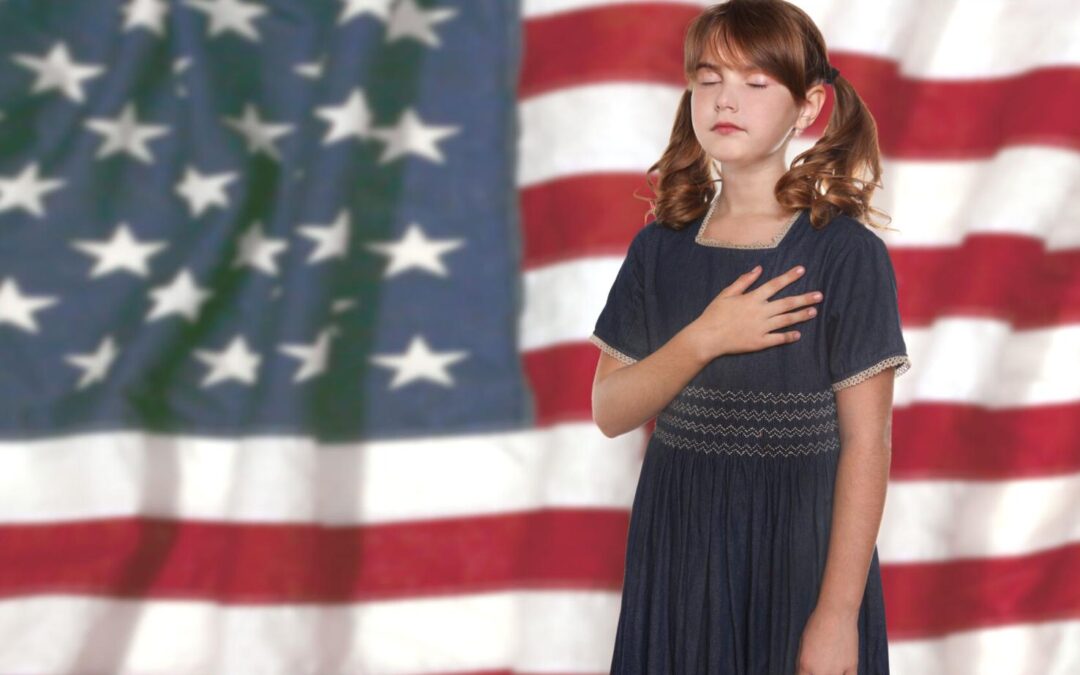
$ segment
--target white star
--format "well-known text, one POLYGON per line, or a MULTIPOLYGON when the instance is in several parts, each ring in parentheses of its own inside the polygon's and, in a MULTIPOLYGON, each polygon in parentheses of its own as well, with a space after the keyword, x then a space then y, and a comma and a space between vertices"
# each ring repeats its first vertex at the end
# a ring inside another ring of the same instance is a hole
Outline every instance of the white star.
POLYGON ((388 17, 390 6, 394 0, 340 0, 346 5, 343 8, 338 21, 338 25, 343 24, 358 16, 365 14, 371 14, 377 18, 384 20, 388 17))
POLYGON ((71 354, 65 356, 65 361, 84 370, 83 376, 77 384, 77 389, 83 389, 97 381, 103 381, 108 371, 118 354, 117 346, 113 337, 109 335, 104 338, 95 353, 85 354, 71 354))
POLYGON ((390 262, 383 275, 388 278, 414 267, 427 270, 438 276, 446 277, 448 273, 439 256, 456 249, 464 245, 464 239, 452 239, 434 240, 427 238, 422 228, 417 223, 411 223, 402 238, 393 243, 368 243, 367 248, 391 257, 390 262))
POLYGON ((183 180, 176 187, 176 192, 187 201, 189 209, 193 217, 199 217, 208 208, 213 205, 228 208, 228 198, 225 193, 226 186, 237 178, 237 174, 233 172, 214 174, 202 174, 192 166, 187 166, 183 180))
POLYGON ((338 314, 348 311, 356 305, 355 301, 351 299, 337 299, 332 304, 332 309, 333 313, 338 314))
POLYGON ((210 367, 210 371, 199 385, 204 388, 211 386, 219 382, 234 379, 246 384, 254 384, 256 380, 256 370, 261 360, 260 356, 250 350, 243 336, 236 336, 225 349, 219 352, 214 352, 206 350, 196 350, 195 355, 198 359, 210 367))
POLYGON ((16 281, 13 277, 6 277, 0 285, 0 324, 9 323, 32 333, 38 333, 38 327, 33 313, 57 303, 59 299, 54 296, 22 296, 16 281))
POLYGON ((275 276, 278 272, 274 256, 284 251, 287 247, 287 242, 283 239, 272 239, 265 236, 263 227, 261 223, 255 223, 243 236, 239 244, 239 252, 233 263, 233 267, 248 265, 275 276))
POLYGON ((294 72, 308 79, 316 79, 322 76, 325 63, 325 58, 318 61, 299 64, 294 67, 294 72))
POLYGON ((347 254, 350 231, 350 219, 347 209, 342 209, 334 222, 328 225, 304 225, 299 227, 300 233, 316 242, 317 246, 308 259, 308 264, 314 264, 322 260, 336 257, 345 258, 347 254))
POLYGON ((190 67, 192 61, 191 57, 185 56, 176 58, 173 62, 172 67, 173 75, 180 75, 190 67))
POLYGON ((210 20, 210 24, 208 34, 212 37, 226 31, 233 31, 252 41, 259 42, 260 36, 252 24, 253 20, 265 13, 267 9, 259 5, 247 4, 239 0, 185 0, 185 4, 206 13, 210 20))
POLYGON ((179 314, 183 316, 190 322, 195 322, 200 306, 213 294, 207 290, 199 288, 195 283, 193 276, 188 270, 184 269, 179 272, 171 284, 151 289, 150 294, 155 304, 148 315, 146 321, 150 322, 171 314, 179 314))
POLYGON ((414 0, 402 0, 396 6, 387 26, 387 43, 406 37, 412 37, 432 47, 438 47, 441 43, 431 27, 454 17, 458 10, 450 8, 423 10, 417 6, 414 0))
POLYGON ((163 241, 141 243, 135 239, 126 223, 120 223, 114 232, 111 240, 98 242, 81 240, 74 241, 71 246, 98 259, 88 278, 96 278, 114 271, 127 270, 138 276, 146 277, 149 273, 148 258, 166 248, 168 244, 163 241))
POLYGON ((85 123, 88 128, 103 135, 105 140, 95 157, 99 159, 124 152, 145 163, 149 164, 153 162, 153 158, 145 144, 152 139, 169 133, 168 127, 163 125, 138 125, 134 103, 127 103, 118 117, 114 120, 103 118, 91 118, 85 123))
POLYGON ((125 15, 125 20, 122 29, 124 33, 141 27, 145 28, 161 37, 164 33, 165 27, 165 17, 169 8, 165 0, 130 0, 121 10, 125 15))
POLYGON ((413 108, 407 108, 395 127, 377 128, 371 130, 371 135, 386 141, 388 145, 379 160, 381 165, 409 152, 432 160, 438 163, 443 163, 444 159, 436 145, 439 140, 459 132, 460 126, 425 126, 413 108))
POLYGON ((446 386, 453 386, 454 381, 446 371, 448 366, 467 357, 468 352, 460 351, 433 353, 422 336, 417 335, 412 338, 406 352, 396 355, 373 355, 371 359, 373 363, 394 370, 396 375, 390 385, 390 389, 396 389, 413 381, 425 379, 446 386))
POLYGON ((278 347, 281 352, 300 360, 302 365, 300 369, 293 378, 293 383, 298 383, 325 372, 327 365, 331 338, 337 334, 333 328, 323 330, 312 345, 300 344, 284 344, 278 347))
POLYGON ((57 42, 43 59, 31 55, 17 54, 12 58, 15 62, 32 70, 38 75, 31 92, 34 93, 56 89, 75 102, 82 103, 85 98, 81 81, 101 75, 106 69, 100 64, 81 64, 73 61, 64 42, 57 42))
POLYGON ((274 159, 280 159, 280 154, 273 143, 276 138, 292 131, 292 125, 288 124, 277 125, 263 122, 260 118, 255 106, 249 103, 245 105, 243 118, 223 118, 228 125, 234 128, 246 138, 249 152, 255 153, 261 150, 265 152, 274 159))
POLYGON ((22 173, 10 179, 6 178, 0 178, 0 213, 19 207, 38 217, 42 217, 44 213, 41 198, 46 194, 60 188, 66 182, 59 179, 38 179, 39 166, 35 161, 23 169, 22 173))
POLYGON ((362 140, 370 136, 371 112, 364 97, 363 91, 359 88, 354 88, 347 99, 338 106, 321 107, 316 109, 317 116, 330 122, 331 127, 323 140, 323 145, 327 145, 342 139, 352 137, 362 140))

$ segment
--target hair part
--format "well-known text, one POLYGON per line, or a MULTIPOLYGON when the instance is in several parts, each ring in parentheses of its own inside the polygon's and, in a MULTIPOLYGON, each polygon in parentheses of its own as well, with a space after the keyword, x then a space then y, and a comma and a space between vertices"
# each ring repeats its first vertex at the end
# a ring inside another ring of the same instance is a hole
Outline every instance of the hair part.
MULTIPOLYGON (((646 180, 656 195, 646 215, 676 230, 703 216, 719 189, 710 158, 693 131, 691 105, 692 88, 699 66, 721 66, 736 70, 761 69, 786 87, 799 105, 806 102, 808 89, 824 80, 829 65, 824 37, 805 11, 783 0, 730 0, 704 9, 688 26, 684 43, 684 76, 688 85, 680 100, 667 147, 658 161, 648 168, 646 180)), ((811 224, 818 230, 841 213, 871 225, 870 213, 887 215, 870 205, 871 195, 881 184, 881 165, 876 122, 850 82, 838 75, 832 85, 835 102, 823 134, 813 146, 795 157, 788 171, 775 183, 776 200, 787 209, 809 209, 811 224)))

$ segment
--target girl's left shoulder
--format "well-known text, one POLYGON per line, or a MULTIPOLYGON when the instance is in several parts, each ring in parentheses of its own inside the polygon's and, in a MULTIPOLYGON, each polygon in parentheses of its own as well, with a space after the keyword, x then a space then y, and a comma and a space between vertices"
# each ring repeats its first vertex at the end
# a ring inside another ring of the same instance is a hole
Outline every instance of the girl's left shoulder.
POLYGON ((870 249, 885 248, 885 244, 882 238, 868 225, 862 221, 849 215, 841 213, 833 217, 822 230, 824 247, 828 257, 839 257, 855 249, 866 250, 870 249))

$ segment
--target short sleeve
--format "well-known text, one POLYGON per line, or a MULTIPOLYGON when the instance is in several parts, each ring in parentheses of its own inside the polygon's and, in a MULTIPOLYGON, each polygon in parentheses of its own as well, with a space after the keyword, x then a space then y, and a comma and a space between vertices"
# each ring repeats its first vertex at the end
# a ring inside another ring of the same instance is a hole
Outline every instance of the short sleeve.
POLYGON ((880 238, 870 231, 854 236, 840 253, 829 274, 830 281, 826 284, 825 297, 830 307, 827 312, 826 337, 831 388, 835 391, 854 385, 888 368, 894 368, 896 378, 912 367, 903 336, 898 303, 898 291, 894 271, 886 245, 880 238))
POLYGON ((596 321, 594 330, 589 340, 607 354, 627 364, 631 364, 645 358, 649 353, 646 325, 644 276, 642 250, 644 229, 634 238, 611 286, 605 304, 596 321))

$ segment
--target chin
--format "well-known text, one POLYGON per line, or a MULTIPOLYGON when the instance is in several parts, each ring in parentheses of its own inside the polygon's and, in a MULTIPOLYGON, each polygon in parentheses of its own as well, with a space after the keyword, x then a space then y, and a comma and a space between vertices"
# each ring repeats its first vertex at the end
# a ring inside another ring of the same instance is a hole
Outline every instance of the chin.
POLYGON ((729 150, 723 151, 709 151, 708 154, 717 162, 735 162, 746 159, 746 152, 733 152, 729 150))

